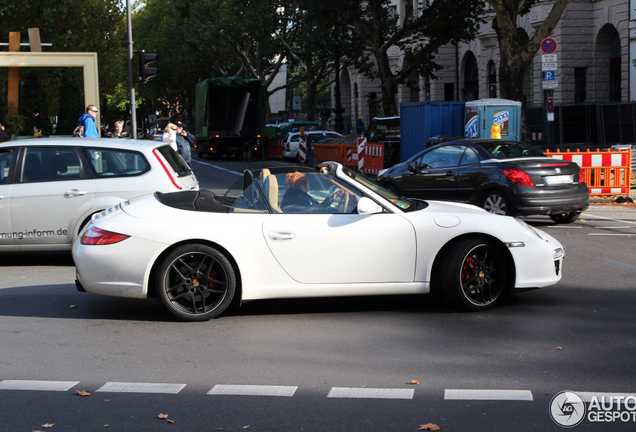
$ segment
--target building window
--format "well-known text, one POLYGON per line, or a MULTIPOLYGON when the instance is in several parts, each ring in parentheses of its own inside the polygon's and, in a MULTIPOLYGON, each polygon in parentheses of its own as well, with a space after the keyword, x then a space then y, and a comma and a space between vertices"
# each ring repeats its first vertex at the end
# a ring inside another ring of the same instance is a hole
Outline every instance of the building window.
POLYGON ((444 100, 447 101, 454 101, 454 83, 445 83, 444 86, 444 100))
POLYGON ((467 101, 477 100, 479 98, 478 91, 478 68, 476 59, 473 53, 469 52, 466 59, 464 74, 464 100, 467 101))
POLYGON ((431 99, 431 85, 430 78, 428 77, 426 77, 424 81, 424 100, 426 101, 430 101, 431 99))
POLYGON ((587 87, 586 76, 587 68, 582 67, 574 68, 575 92, 574 98, 575 103, 582 103, 586 101, 587 97, 587 87))
POLYGON ((610 70, 610 101, 621 101, 621 46, 620 39, 617 34, 611 47, 610 70))
POLYGON ((494 61, 490 61, 488 68, 488 98, 497 98, 497 74, 496 67, 494 61))

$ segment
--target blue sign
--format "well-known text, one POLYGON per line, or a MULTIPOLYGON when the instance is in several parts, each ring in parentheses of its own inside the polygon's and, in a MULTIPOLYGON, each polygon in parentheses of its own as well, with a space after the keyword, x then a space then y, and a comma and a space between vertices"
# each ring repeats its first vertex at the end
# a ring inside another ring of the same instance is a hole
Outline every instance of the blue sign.
POLYGON ((547 81, 551 81, 555 80, 555 71, 544 71, 544 80, 547 81))
POLYGON ((557 44, 555 40, 551 38, 547 38, 542 41, 542 42, 541 46, 542 50, 545 54, 551 54, 555 52, 557 48, 557 44))

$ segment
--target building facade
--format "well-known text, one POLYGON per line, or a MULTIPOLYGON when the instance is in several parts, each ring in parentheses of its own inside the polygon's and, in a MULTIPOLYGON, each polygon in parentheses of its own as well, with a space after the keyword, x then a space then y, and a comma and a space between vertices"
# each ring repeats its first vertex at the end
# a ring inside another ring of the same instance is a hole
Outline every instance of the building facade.
MULTIPOLYGON (((559 22, 550 37, 557 42, 557 69, 554 76, 557 86, 553 92, 554 103, 564 105, 636 101, 636 9, 636 0, 570 0, 559 22)), ((457 100, 466 101, 487 98, 500 97, 498 74, 500 62, 498 40, 491 24, 496 14, 487 4, 484 16, 486 23, 480 26, 478 37, 469 43, 443 46, 438 52, 436 61, 443 66, 434 79, 419 77, 419 88, 412 88, 402 85, 395 96, 396 104, 408 102, 457 100)), ((382 116, 379 83, 369 80, 352 68, 341 70, 340 81, 345 131, 352 130, 358 117, 367 122, 375 116, 382 116)), ((544 104, 542 53, 540 49, 524 76, 523 101, 525 108, 537 108, 544 104)), ((530 13, 518 19, 518 26, 530 37, 547 16, 553 5, 553 0, 543 0, 533 7, 530 13)), ((410 1, 417 10, 417 0, 392 0, 394 10, 403 16, 410 1)), ((398 67, 402 59, 401 53, 395 46, 390 55, 391 62, 398 67)))

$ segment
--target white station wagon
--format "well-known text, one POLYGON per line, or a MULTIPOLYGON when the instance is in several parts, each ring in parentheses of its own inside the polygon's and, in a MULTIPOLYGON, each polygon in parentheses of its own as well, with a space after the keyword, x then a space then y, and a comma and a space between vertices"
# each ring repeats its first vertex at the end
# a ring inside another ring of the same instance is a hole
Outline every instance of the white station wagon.
POLYGON ((84 138, 48 138, 10 141, 0 144, 0 251, 70 250, 73 241, 91 216, 134 196, 157 191, 170 192, 185 190, 198 190, 198 181, 186 163, 167 143, 143 140, 84 138))

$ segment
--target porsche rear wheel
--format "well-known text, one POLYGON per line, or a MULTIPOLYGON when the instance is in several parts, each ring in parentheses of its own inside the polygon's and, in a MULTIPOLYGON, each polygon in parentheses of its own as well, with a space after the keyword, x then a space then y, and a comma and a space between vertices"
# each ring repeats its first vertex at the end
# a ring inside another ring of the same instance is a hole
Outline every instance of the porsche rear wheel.
POLYGON ((487 240, 479 239, 466 239, 455 244, 442 258, 440 270, 438 274, 440 286, 447 301, 457 308, 469 311, 475 311, 484 310, 495 306, 501 299, 506 289, 509 279, 508 274, 507 261, 503 251, 496 245, 487 240))
POLYGON ((201 244, 192 244, 179 247, 166 256, 159 268, 156 288, 158 296, 166 308, 173 314, 186 321, 205 321, 217 317, 225 311, 232 301, 236 290, 236 279, 233 267, 227 258, 215 248, 201 244))

